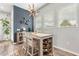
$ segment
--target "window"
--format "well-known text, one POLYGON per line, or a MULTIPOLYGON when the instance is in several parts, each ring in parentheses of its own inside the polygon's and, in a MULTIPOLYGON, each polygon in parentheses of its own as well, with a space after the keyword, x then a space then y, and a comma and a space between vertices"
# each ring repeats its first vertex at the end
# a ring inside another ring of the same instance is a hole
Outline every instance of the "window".
POLYGON ((58 22, 58 26, 61 27, 77 27, 78 23, 77 25, 77 13, 76 8, 77 10, 76 5, 69 5, 71 6, 67 6, 61 9, 60 10, 58 14, 59 21, 58 22))
POLYGON ((2 28, 2 24, 0 20, 0 40, 4 39, 3 38, 3 36, 2 33, 3 33, 2 28))

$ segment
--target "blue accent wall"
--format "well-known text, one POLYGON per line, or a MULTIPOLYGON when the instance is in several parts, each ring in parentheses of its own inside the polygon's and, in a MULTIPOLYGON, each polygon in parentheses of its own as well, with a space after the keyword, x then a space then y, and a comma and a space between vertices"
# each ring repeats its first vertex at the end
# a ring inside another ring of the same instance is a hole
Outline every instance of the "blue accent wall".
POLYGON ((26 30, 27 32, 31 31, 29 32, 33 32, 34 31, 33 22, 33 16, 28 16, 30 15, 29 11, 26 10, 16 6, 13 7, 13 12, 14 16, 13 14, 14 22, 14 37, 16 32, 17 32, 17 29, 22 29, 23 27, 27 29, 26 30), (31 30, 29 30, 29 29, 30 29, 31 30))

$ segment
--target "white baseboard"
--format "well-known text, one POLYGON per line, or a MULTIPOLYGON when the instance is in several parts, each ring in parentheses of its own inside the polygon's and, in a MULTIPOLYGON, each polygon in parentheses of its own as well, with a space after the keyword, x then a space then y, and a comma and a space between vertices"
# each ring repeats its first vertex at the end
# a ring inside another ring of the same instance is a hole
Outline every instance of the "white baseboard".
POLYGON ((60 47, 54 46, 54 47, 63 51, 64 51, 74 54, 74 55, 79 56, 79 53, 76 53, 67 49, 62 48, 60 47))

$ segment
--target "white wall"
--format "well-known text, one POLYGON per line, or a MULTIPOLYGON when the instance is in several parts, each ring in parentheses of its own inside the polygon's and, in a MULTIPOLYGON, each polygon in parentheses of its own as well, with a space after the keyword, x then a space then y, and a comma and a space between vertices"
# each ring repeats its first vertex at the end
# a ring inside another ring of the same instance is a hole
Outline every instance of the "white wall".
MULTIPOLYGON (((64 18, 71 19, 75 20, 74 19, 78 21, 78 17, 76 17, 77 15, 77 6, 79 5, 75 4, 70 4, 66 6, 66 3, 65 6, 64 5, 61 9, 60 7, 62 6, 57 6, 57 7, 54 5, 54 7, 55 7, 57 8, 54 8, 53 9, 53 4, 49 4, 49 5, 45 7, 40 10, 40 14, 45 15, 46 20, 43 21, 44 23, 47 22, 50 24, 51 23, 47 21, 50 19, 51 19, 52 25, 51 27, 45 25, 45 24, 41 26, 46 26, 46 27, 39 29, 36 28, 36 30, 40 31, 38 32, 43 32, 52 33, 54 38, 54 46, 56 46, 64 49, 67 50, 77 53, 79 53, 79 27, 75 27, 63 28, 59 28, 57 25, 59 20, 63 19, 64 18), (64 17, 63 14, 60 13, 63 11, 64 13, 67 13, 68 13, 68 17, 67 14, 65 17, 65 14, 64 15, 64 17), (59 15, 63 15, 61 16, 59 15)), ((37 16, 37 19, 36 20, 38 20, 38 18, 37 16)), ((38 21, 37 22, 36 26, 38 23, 38 21)))
POLYGON ((78 53, 79 53, 79 28, 58 28, 57 30, 57 34, 55 34, 57 38, 58 39, 53 39, 56 40, 55 45, 55 46, 68 50, 78 53))

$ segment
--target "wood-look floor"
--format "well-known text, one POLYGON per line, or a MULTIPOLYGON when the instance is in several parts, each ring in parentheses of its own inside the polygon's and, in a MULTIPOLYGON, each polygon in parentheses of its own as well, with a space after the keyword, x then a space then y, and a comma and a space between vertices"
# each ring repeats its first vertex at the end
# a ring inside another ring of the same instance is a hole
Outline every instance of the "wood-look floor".
MULTIPOLYGON (((0 56, 26 56, 25 44, 17 44, 15 45, 10 42, 6 41, 8 42, 4 41, 6 42, 0 42, 0 56)), ((63 51, 56 48, 55 47, 53 52, 55 53, 53 53, 55 57, 56 56, 74 56, 76 55, 63 51)))

